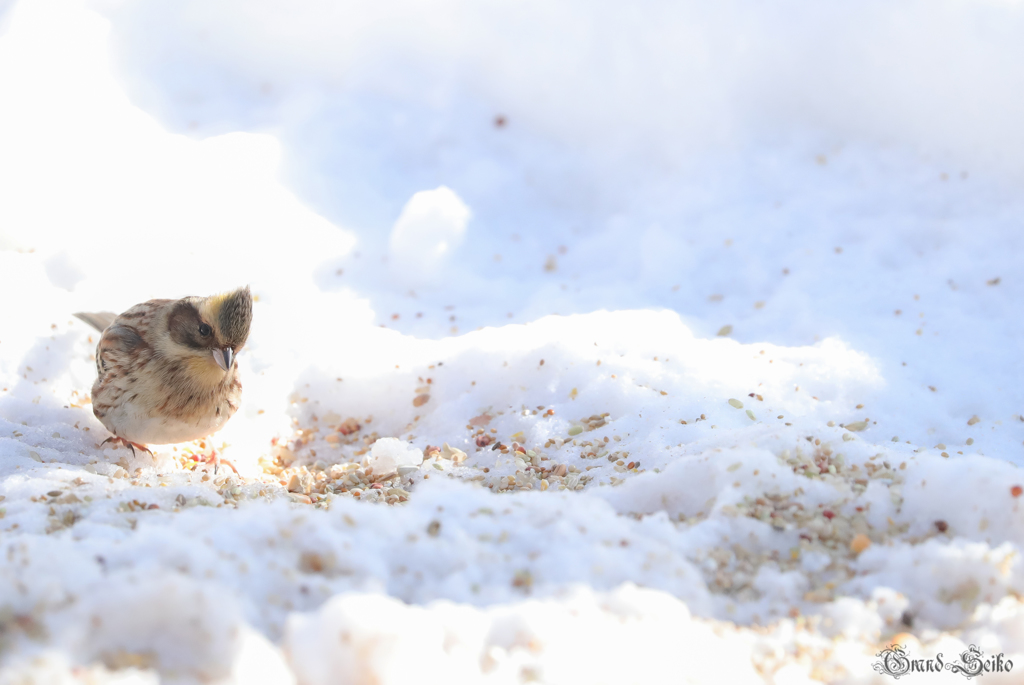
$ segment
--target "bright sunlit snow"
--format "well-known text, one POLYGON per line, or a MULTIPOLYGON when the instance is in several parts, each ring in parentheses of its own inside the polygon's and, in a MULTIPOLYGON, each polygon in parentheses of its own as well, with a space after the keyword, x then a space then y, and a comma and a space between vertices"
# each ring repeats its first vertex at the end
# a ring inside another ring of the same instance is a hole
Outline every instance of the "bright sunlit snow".
POLYGON ((1024 665, 1024 511, 1024 386, 1021 361, 1024 236, 1024 5, 1015 2, 713 3, 303 1, 0 0, 0 284, 6 296, 0 332, 0 683, 720 683, 895 682, 871 669, 878 651, 896 639, 916 658, 956 657, 970 644, 1021 663, 1014 673, 986 674, 983 683, 1014 683, 1024 665), (252 334, 239 358, 244 402, 225 429, 206 440, 137 454, 111 445, 89 402, 98 334, 71 316, 75 311, 122 311, 144 300, 210 294, 246 284, 256 297, 252 334), (239 472, 198 461, 215 452, 239 472))

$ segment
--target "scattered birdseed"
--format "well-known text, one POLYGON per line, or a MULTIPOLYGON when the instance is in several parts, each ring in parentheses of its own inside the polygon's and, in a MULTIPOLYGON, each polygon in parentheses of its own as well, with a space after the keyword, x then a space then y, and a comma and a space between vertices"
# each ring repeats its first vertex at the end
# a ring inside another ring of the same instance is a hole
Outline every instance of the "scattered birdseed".
POLYGON ((735 408, 739 409, 743 408, 743 403, 737 399, 732 398, 728 400, 729 404, 735 408))
POLYGON ((858 555, 868 548, 871 544, 871 540, 864 533, 858 533, 851 541, 849 547, 851 551, 858 555))
POLYGON ((455 463, 461 463, 465 461, 468 455, 461 450, 452 447, 445 441, 440 451, 441 458, 449 459, 455 463))
POLYGON ((525 569, 516 571, 512 580, 512 586, 520 589, 528 593, 532 587, 534 580, 531 572, 525 569))

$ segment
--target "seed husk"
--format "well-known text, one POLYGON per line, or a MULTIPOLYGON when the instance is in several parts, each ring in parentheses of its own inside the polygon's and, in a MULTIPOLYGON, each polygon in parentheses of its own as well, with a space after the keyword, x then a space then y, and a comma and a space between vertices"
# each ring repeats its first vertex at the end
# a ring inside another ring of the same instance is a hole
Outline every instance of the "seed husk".
POLYGON ((444 442, 441 451, 441 456, 456 463, 461 463, 467 458, 467 454, 461 450, 450 446, 447 442, 444 442))

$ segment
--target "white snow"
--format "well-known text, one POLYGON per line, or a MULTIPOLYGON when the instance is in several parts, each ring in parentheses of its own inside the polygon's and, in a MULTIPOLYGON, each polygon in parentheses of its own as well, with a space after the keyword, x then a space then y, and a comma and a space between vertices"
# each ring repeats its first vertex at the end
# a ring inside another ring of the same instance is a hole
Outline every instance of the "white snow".
POLYGON ((372 444, 369 459, 369 464, 377 474, 384 474, 394 472, 403 467, 417 466, 423 463, 423 452, 414 446, 394 438, 380 438, 372 444))
MULTIPOLYGON (((871 669, 877 651, 897 637, 915 658, 956 657, 971 643, 1024 664, 1023 360, 1022 218, 1024 6, 1010 2, 718 3, 493 2, 100 2, 20 0, 0 4, 0 386, 0 684, 15 683, 677 682, 716 683, 891 682, 871 669), (213 293, 249 282, 256 298, 251 339, 240 357, 244 403, 225 429, 206 441, 137 454, 99 443, 108 436, 89 406, 96 334, 70 315, 81 310, 121 310, 151 298, 213 293), (213 449, 240 472, 196 464, 213 449)), ((1014 673, 985 675, 985 683, 1016 682, 1014 673)))
POLYGON ((389 242, 389 255, 398 275, 414 286, 418 286, 435 278, 444 266, 448 255, 462 243, 471 212, 454 191, 443 186, 434 190, 416 192, 402 210, 391 232, 389 242))

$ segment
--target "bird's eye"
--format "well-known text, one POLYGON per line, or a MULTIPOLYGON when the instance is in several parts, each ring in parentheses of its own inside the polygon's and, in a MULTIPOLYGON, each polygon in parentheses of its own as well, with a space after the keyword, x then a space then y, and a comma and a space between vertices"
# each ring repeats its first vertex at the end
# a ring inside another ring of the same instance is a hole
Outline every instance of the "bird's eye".
POLYGON ((200 335, 204 337, 208 337, 212 332, 211 326, 203 322, 199 327, 199 331, 200 335))

